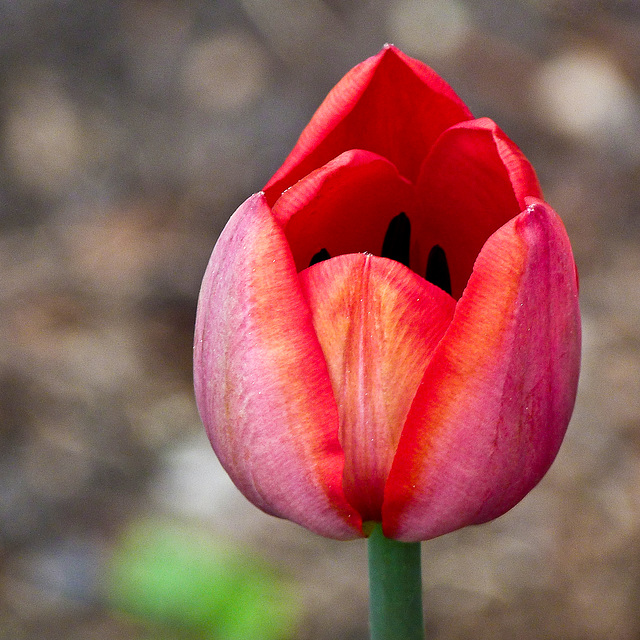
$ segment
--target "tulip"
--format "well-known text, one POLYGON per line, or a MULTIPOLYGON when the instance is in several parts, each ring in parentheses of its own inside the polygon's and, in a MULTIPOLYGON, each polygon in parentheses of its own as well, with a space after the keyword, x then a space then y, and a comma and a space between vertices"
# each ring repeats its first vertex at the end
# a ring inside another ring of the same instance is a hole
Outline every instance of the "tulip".
POLYGON ((496 518, 516 505, 543 477, 558 452, 573 409, 579 372, 580 334, 577 273, 568 238, 560 218, 544 200, 533 168, 513 142, 488 118, 475 119, 453 90, 431 69, 390 46, 354 68, 332 90, 304 130, 290 155, 264 188, 241 205, 228 222, 213 251, 201 289, 196 323, 194 373, 197 404, 216 454, 239 490, 260 509, 334 539, 365 537, 378 522, 386 538, 406 542, 421 541, 496 518))

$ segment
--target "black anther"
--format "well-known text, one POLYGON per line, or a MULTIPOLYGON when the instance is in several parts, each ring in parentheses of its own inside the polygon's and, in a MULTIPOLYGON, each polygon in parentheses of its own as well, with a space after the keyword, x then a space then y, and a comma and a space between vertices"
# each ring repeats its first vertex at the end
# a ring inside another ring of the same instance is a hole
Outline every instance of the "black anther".
POLYGON ((309 267, 320 262, 330 259, 330 255, 326 248, 323 248, 313 256, 310 262, 309 267))
POLYGON ((452 292, 450 274, 447 259, 443 248, 436 244, 429 253, 426 272, 426 280, 434 284, 449 294, 452 292))
POLYGON ((411 223, 406 213, 402 212, 393 218, 390 223, 384 239, 381 256, 387 258, 394 260, 408 267, 409 267, 411 223))

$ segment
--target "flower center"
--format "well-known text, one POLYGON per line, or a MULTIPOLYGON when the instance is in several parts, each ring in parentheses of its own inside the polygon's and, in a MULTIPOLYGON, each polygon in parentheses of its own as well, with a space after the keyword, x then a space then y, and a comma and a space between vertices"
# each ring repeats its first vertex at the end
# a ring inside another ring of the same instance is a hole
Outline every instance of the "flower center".
MULTIPOLYGON (((411 222, 405 212, 401 212, 390 221, 383 243, 381 257, 387 258, 409 267, 410 263, 411 222)), ((433 245, 428 257, 425 279, 451 295, 451 281, 447 258, 443 248, 439 245, 433 245)), ((331 258, 327 248, 323 248, 314 254, 309 264, 311 266, 331 258)))
POLYGON ((330 255, 326 248, 323 248, 314 255, 311 260, 309 266, 313 266, 313 265, 326 260, 330 259, 330 255))
POLYGON ((394 217, 389 224, 383 243, 381 257, 389 258, 409 267, 410 251, 410 244, 411 224, 406 214, 403 212, 394 217))
POLYGON ((426 280, 437 286, 444 291, 451 295, 452 291, 450 274, 446 255, 443 248, 439 245, 435 245, 431 250, 428 257, 426 272, 426 280))
MULTIPOLYGON (((391 220, 384 239, 381 256, 394 260, 408 267, 410 263, 410 246, 411 224, 409 219, 405 213, 401 212, 391 220)), ((435 245, 430 251, 427 264, 425 279, 451 295, 451 280, 446 255, 441 245, 435 245)))

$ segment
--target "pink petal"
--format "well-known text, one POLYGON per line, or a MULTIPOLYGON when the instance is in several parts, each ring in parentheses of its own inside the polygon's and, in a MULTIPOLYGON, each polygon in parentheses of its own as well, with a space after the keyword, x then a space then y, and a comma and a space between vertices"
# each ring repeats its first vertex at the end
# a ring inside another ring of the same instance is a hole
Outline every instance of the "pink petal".
POLYGON ((406 541, 425 540, 470 524, 491 520, 510 509, 537 484, 554 460, 563 438, 573 408, 579 372, 580 326, 575 266, 566 232, 557 214, 543 202, 531 198, 531 204, 522 214, 498 230, 487 242, 477 260, 470 282, 457 306, 455 316, 430 363, 409 414, 387 484, 383 509, 383 525, 386 535, 406 541))
POLYGON ((406 417, 421 379, 435 348, 452 318, 455 304, 450 296, 395 261, 363 254, 352 254, 338 257, 315 265, 300 274, 300 281, 312 311, 314 327, 326 358, 340 416, 340 441, 345 453, 344 486, 347 498, 365 520, 380 520, 384 487, 406 417))
POLYGON ((214 449, 231 478, 248 499, 268 513, 292 520, 324 536, 345 539, 362 535, 359 515, 346 503, 341 486, 344 457, 338 441, 338 415, 323 354, 313 329, 309 308, 301 292, 294 264, 283 232, 272 216, 263 193, 248 199, 236 212, 225 228, 214 250, 202 286, 197 313, 194 360, 194 374, 197 404, 214 449))
POLYGON ((475 259, 489 236, 525 208, 525 196, 542 197, 534 170, 520 151, 491 120, 484 118, 454 125, 440 136, 423 165, 416 187, 424 213, 416 221, 416 237, 426 239, 415 253, 415 271, 425 274, 428 254, 434 241, 443 248, 449 261, 453 297, 459 298, 470 276, 475 259))
POLYGON ((312 171, 349 149, 365 149, 385 157, 397 166, 402 175, 413 182, 417 177, 421 163, 437 136, 453 124, 472 117, 468 109, 444 80, 424 64, 407 56, 393 46, 387 46, 380 53, 356 66, 336 85, 321 105, 301 135, 289 157, 267 184, 265 190, 269 203, 273 204, 284 190, 312 171))
POLYGON ((313 256, 324 247, 332 257, 348 253, 367 252, 380 254, 387 229, 392 218, 403 211, 410 214, 413 208, 414 193, 412 185, 399 175, 395 166, 385 159, 369 151, 353 150, 344 153, 302 179, 283 194, 273 206, 273 216, 283 227, 299 272, 308 267, 313 256))

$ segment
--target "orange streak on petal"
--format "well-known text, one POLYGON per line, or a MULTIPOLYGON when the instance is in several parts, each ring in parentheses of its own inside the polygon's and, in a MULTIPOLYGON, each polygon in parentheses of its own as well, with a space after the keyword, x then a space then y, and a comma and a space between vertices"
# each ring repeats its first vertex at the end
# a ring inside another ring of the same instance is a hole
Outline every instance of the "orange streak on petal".
POLYGON ((450 322, 456 304, 450 296, 397 262, 364 254, 350 254, 317 264, 301 273, 300 280, 312 311, 314 327, 326 359, 340 417, 340 441, 345 453, 344 488, 347 498, 366 520, 380 520, 384 488, 406 417, 419 383, 435 348, 450 322))
POLYGON ((540 480, 556 456, 569 421, 575 400, 580 360, 580 321, 574 263, 565 229, 556 213, 543 203, 532 198, 529 208, 492 235, 483 249, 448 330, 434 354, 411 409, 386 488, 383 518, 385 534, 405 541, 425 540, 464 526, 493 519, 514 506, 540 480))

